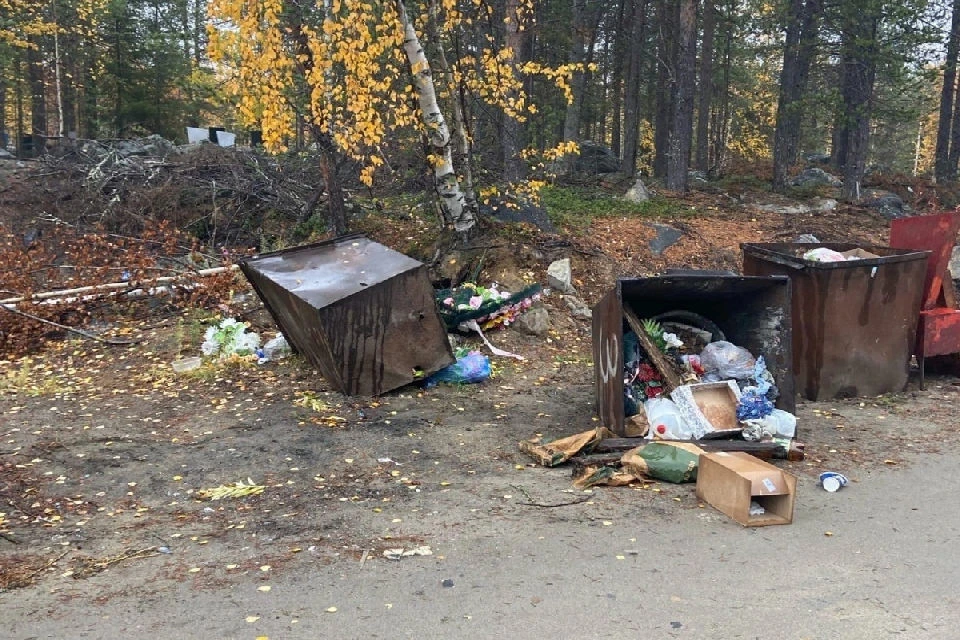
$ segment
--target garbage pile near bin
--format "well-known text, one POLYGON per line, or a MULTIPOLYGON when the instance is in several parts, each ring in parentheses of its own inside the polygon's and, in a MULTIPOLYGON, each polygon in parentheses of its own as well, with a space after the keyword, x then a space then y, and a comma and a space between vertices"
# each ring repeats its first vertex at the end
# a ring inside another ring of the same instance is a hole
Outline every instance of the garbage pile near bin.
POLYGON ((522 442, 520 448, 541 464, 550 467, 573 460, 574 484, 581 489, 603 484, 620 485, 647 478, 679 483, 696 481, 699 456, 706 452, 745 452, 760 458, 803 460, 804 445, 795 441, 797 420, 794 414, 773 406, 780 393, 762 355, 755 356, 749 350, 720 338, 722 334, 710 320, 689 312, 676 315, 697 321, 696 325, 676 320, 659 322, 650 318, 637 322, 631 311, 626 314, 632 329, 624 334, 623 370, 625 430, 629 437, 619 438, 605 426, 551 442, 535 439, 522 442))

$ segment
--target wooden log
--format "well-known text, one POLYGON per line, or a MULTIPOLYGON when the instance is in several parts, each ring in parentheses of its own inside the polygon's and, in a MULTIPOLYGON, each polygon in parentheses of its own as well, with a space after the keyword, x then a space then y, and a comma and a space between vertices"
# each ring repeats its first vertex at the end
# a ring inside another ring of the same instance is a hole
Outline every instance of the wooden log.
POLYGON ((178 276, 165 276, 135 281, 99 284, 75 288, 38 293, 28 296, 17 296, 0 300, 0 305, 14 305, 28 301, 55 299, 82 294, 93 294, 103 292, 114 292, 126 290, 133 290, 154 285, 172 283, 181 281, 186 277, 214 275, 238 269, 238 265, 231 265, 223 267, 217 267, 190 272, 185 272, 178 276))
MULTIPOLYGON (((740 440, 694 440, 690 442, 706 451, 712 452, 719 451, 731 452, 736 451, 745 452, 764 460, 776 459, 802 460, 804 455, 804 447, 802 443, 791 442, 789 446, 781 443, 771 441, 755 442, 740 440)), ((616 452, 621 452, 655 441, 644 438, 608 438, 597 444, 594 449, 594 455, 598 455, 616 452)))
POLYGON ((679 372, 652 340, 643 328, 642 323, 632 309, 624 306, 623 313, 630 327, 637 336, 638 340, 658 371, 664 378, 664 391, 667 395, 676 388, 684 384, 679 372))

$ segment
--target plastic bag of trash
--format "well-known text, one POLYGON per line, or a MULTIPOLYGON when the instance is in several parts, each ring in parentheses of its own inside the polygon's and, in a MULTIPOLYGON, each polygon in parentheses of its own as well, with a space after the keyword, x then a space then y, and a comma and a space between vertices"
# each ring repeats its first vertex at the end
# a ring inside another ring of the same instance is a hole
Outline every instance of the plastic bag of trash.
POLYGON ((841 253, 824 247, 819 247, 805 252, 802 256, 804 260, 818 262, 844 262, 848 258, 841 253))
POLYGON ((225 358, 233 355, 246 356, 254 354, 258 349, 260 342, 259 334, 247 332, 248 324, 240 322, 232 318, 223 319, 217 326, 209 327, 204 336, 204 341, 201 345, 201 350, 204 355, 225 358))
POLYGON ((621 459, 622 468, 633 475, 654 478, 674 483, 693 482, 697 477, 699 457, 704 451, 692 443, 682 442, 653 442, 637 448, 627 451, 621 459))
POLYGON ((427 378, 425 386, 429 388, 435 386, 439 383, 466 384, 482 382, 491 376, 491 367, 489 358, 478 351, 473 351, 459 357, 455 363, 438 371, 427 378))
POLYGON ((774 409, 773 403, 762 393, 758 387, 751 386, 745 388, 742 392, 736 411, 737 419, 741 421, 752 419, 760 419, 769 415, 774 409))
POLYGON ((269 360, 274 360, 283 358, 291 354, 292 350, 284 335, 281 333, 265 343, 263 347, 264 356, 269 360))
POLYGON ((745 379, 751 377, 755 370, 756 360, 748 350, 726 341, 717 341, 707 345, 700 355, 700 364, 705 372, 705 381, 716 381, 730 379, 745 379))

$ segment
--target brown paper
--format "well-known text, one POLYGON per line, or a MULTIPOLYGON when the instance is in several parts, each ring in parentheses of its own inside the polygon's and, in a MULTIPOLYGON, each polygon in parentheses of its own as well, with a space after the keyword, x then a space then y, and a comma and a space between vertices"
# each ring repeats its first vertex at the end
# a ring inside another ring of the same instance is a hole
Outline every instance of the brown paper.
POLYGON ((521 451, 531 456, 541 465, 547 467, 553 467, 565 462, 585 448, 592 446, 606 438, 615 437, 614 433, 602 426, 598 428, 563 438, 547 443, 542 443, 541 437, 520 442, 519 446, 521 451))
POLYGON ((574 480, 573 485, 579 489, 587 489, 597 485, 618 486, 626 485, 637 480, 635 476, 612 467, 608 466, 591 465, 584 468, 583 472, 574 480))

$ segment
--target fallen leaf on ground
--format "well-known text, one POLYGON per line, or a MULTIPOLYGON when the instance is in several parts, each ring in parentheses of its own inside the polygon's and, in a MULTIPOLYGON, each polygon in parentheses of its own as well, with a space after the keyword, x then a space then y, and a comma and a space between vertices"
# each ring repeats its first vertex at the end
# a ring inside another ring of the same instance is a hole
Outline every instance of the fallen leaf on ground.
POLYGON ((248 478, 247 485, 240 481, 230 485, 223 485, 212 488, 199 490, 196 494, 200 499, 220 500, 226 498, 238 498, 261 494, 265 490, 265 486, 256 484, 252 479, 248 478))

